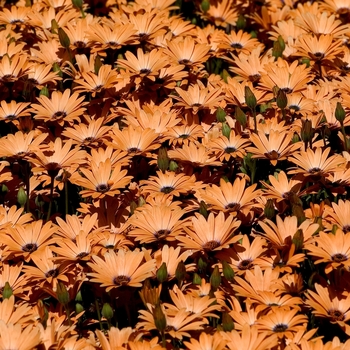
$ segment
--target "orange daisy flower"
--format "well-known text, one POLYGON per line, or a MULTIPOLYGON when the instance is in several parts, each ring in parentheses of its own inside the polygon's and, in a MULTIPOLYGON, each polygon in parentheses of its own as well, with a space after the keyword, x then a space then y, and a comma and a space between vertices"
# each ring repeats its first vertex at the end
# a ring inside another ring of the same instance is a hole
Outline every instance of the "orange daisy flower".
POLYGON ((132 327, 127 327, 122 329, 114 328, 116 327, 111 327, 107 332, 106 336, 102 331, 96 329, 96 334, 101 345, 102 350, 106 350, 119 349, 123 348, 128 342, 132 335, 133 331, 132 327))
POLYGON ((26 107, 31 104, 29 103, 20 102, 18 103, 13 100, 9 103, 8 102, 7 104, 5 100, 1 100, 0 115, 0 119, 7 121, 11 121, 20 117, 23 117, 30 116, 30 112, 26 107))
POLYGON ((184 226, 184 231, 188 234, 185 236, 180 235, 176 239, 180 242, 179 245, 196 251, 214 251, 229 247, 229 245, 239 241, 242 237, 242 235, 232 233, 241 225, 241 221, 234 219, 232 215, 225 218, 224 212, 220 212, 215 217, 213 213, 210 213, 207 219, 199 213, 195 213, 195 217, 192 217, 192 226, 184 226))
POLYGON ((335 234, 327 233, 320 231, 318 237, 314 237, 314 242, 311 242, 304 247, 308 250, 308 254, 315 257, 315 264, 326 263, 325 271, 327 274, 336 269, 344 267, 344 268, 349 269, 350 265, 350 232, 345 233, 341 230, 337 228, 335 234))
POLYGON ((342 169, 345 163, 345 159, 341 156, 339 154, 335 154, 329 157, 328 156, 332 148, 329 147, 324 150, 320 148, 316 148, 315 151, 309 148, 305 151, 300 151, 287 159, 298 166, 300 168, 293 168, 287 174, 301 174, 305 177, 310 176, 320 176, 325 177, 331 172, 338 171, 342 169))
POLYGON ((10 59, 8 55, 3 56, 0 63, 0 81, 3 83, 11 83, 15 82, 26 74, 30 68, 30 64, 28 63, 28 59, 27 55, 23 52, 16 54, 10 59))
POLYGON ((124 176, 127 174, 127 170, 121 170, 120 164, 117 164, 112 170, 111 162, 108 158, 106 161, 99 164, 91 163, 91 170, 83 168, 80 168, 80 172, 85 176, 83 178, 77 171, 68 179, 74 184, 81 186, 86 189, 80 191, 80 195, 84 198, 91 196, 94 199, 101 199, 107 196, 114 196, 120 193, 120 189, 126 187, 130 182, 133 176, 124 176))
POLYGON ((341 198, 337 203, 332 202, 333 212, 328 206, 325 212, 326 220, 324 224, 327 228, 327 229, 331 230, 333 225, 336 225, 341 228, 343 232, 347 233, 350 232, 350 201, 348 200, 343 201, 341 198))
POLYGON ((261 190, 255 190, 256 184, 250 186, 245 189, 246 181, 247 180, 237 177, 233 184, 222 179, 220 179, 220 188, 214 184, 207 186, 203 190, 199 189, 195 195, 199 197, 198 201, 202 200, 208 204, 210 208, 216 211, 235 213, 251 207, 254 202, 254 199, 261 195, 261 190))
POLYGON ((40 120, 47 122, 58 122, 58 124, 62 126, 66 123, 71 123, 75 121, 80 122, 80 117, 86 109, 82 107, 86 104, 82 102, 84 100, 84 96, 78 98, 79 94, 74 92, 71 96, 71 89, 66 89, 63 94, 59 91, 53 91, 50 99, 42 94, 38 99, 39 104, 31 104, 32 111, 35 115, 34 118, 40 120))
POLYGON ((113 142, 108 143, 115 149, 126 151, 131 155, 148 155, 148 152, 159 148, 161 144, 157 142, 158 134, 154 130, 149 128, 145 129, 138 127, 135 128, 131 126, 129 126, 120 130, 116 128, 113 128, 110 134, 113 142))
POLYGON ((142 180, 140 183, 140 188, 142 193, 148 193, 152 196, 164 193, 173 195, 178 197, 182 194, 189 194, 202 184, 196 181, 195 175, 189 176, 182 173, 178 174, 174 172, 167 171, 163 173, 162 171, 157 171, 157 176, 150 176, 148 180, 142 180))
POLYGON ((225 34, 222 41, 219 46, 219 48, 232 52, 243 53, 249 55, 256 47, 260 45, 259 41, 257 39, 252 37, 249 33, 243 31, 242 29, 237 32, 233 31, 229 34, 225 34))
POLYGON ((23 263, 18 263, 10 266, 7 262, 2 264, 1 268, 2 268, 0 276, 0 290, 1 298, 6 283, 8 283, 11 288, 12 292, 15 297, 18 297, 23 300, 29 300, 29 290, 30 288, 27 282, 27 276, 21 273, 23 267, 23 263))
POLYGON ((102 287, 106 287, 107 292, 114 288, 117 288, 122 286, 141 287, 144 280, 152 276, 155 268, 155 260, 153 259, 143 263, 145 253, 136 248, 134 251, 130 251, 118 250, 118 252, 110 251, 106 252, 103 259, 97 256, 92 256, 93 262, 87 263, 94 272, 88 273, 91 282, 99 283, 102 287))
POLYGON ((187 212, 179 207, 175 209, 168 207, 156 206, 145 208, 141 208, 141 210, 134 213, 129 220, 129 223, 134 226, 129 233, 128 231, 128 236, 135 237, 135 240, 141 243, 148 243, 165 240, 168 241, 174 241, 176 237, 183 229, 183 222, 179 219, 187 212))
POLYGON ((27 16, 30 11, 30 7, 20 6, 16 6, 12 5, 10 10, 9 8, 4 7, 0 15, 0 24, 5 25, 10 24, 14 26, 23 24, 28 20, 28 16, 27 16))
POLYGON ((220 350, 224 349, 227 342, 227 340, 223 339, 222 336, 221 332, 216 332, 212 335, 201 332, 199 336, 198 340, 191 338, 190 341, 191 342, 185 341, 184 344, 188 350, 203 350, 207 349, 216 350, 220 350))
POLYGON ((58 72, 52 72, 52 65, 47 65, 39 63, 34 63, 31 67, 27 74, 27 79, 26 81, 40 90, 41 89, 46 85, 50 84, 52 85, 56 85, 58 81, 63 80, 61 79, 63 78, 59 77, 58 72))
POLYGON ((170 128, 164 133, 164 140, 169 140, 169 143, 174 145, 174 146, 178 145, 180 146, 184 143, 190 143, 188 142, 196 143, 199 139, 204 138, 204 131, 202 126, 195 124, 190 125, 186 124, 181 125, 177 125, 170 128))
POLYGON ((307 327, 308 320, 307 316, 303 315, 297 315, 298 309, 286 310, 276 308, 273 312, 263 316, 257 321, 257 328, 261 331, 267 331, 269 335, 276 334, 280 338, 286 337, 287 339, 291 339, 295 333, 301 331, 305 331, 307 327))
POLYGON ((201 17, 206 20, 215 23, 216 26, 220 26, 226 28, 228 24, 235 25, 238 17, 238 11, 234 8, 232 3, 228 0, 223 0, 220 2, 216 2, 215 4, 211 4, 207 12, 201 12, 201 17))

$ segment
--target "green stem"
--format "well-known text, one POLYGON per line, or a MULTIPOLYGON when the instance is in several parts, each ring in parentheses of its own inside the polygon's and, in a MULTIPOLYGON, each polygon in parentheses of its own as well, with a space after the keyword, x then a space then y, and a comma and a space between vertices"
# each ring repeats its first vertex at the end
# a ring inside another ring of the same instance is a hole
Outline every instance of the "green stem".
POLYGON ((257 124, 256 111, 252 109, 252 112, 254 120, 254 132, 257 133, 257 124))
POLYGON ((69 212, 69 206, 68 193, 69 195, 68 189, 68 185, 67 181, 64 182, 65 196, 65 215, 67 216, 69 212))
POLYGON ((64 305, 64 308, 68 319, 69 325, 70 326, 72 326, 72 322, 70 316, 70 312, 69 307, 68 305, 64 305))
POLYGON ((161 332, 162 340, 162 347, 165 348, 166 348, 166 343, 165 332, 163 331, 161 332))
POLYGON ((96 297, 95 300, 95 304, 97 315, 99 321, 99 325, 102 332, 103 330, 103 328, 101 320, 101 315, 98 302, 96 297))

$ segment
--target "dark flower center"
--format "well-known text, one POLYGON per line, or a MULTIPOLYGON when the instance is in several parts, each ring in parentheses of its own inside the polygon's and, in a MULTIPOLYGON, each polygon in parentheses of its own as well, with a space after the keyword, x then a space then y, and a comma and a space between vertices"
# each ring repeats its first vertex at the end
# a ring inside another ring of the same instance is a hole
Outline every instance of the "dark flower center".
POLYGON ((226 147, 225 149, 225 153, 229 154, 235 152, 236 150, 236 148, 234 147, 226 147))
POLYGON ((287 87, 283 88, 281 88, 282 91, 286 93, 284 94, 289 94, 293 92, 293 90, 291 88, 287 87))
POLYGON ((287 330, 288 329, 288 325, 284 324, 278 324, 274 326, 273 329, 274 332, 283 332, 287 330))
POLYGON ((53 277, 57 277, 59 273, 58 269, 51 269, 53 270, 49 270, 45 275, 46 278, 53 277))
POLYGON ((147 68, 144 68, 140 70, 140 73, 143 74, 147 74, 151 73, 151 70, 147 68))
POLYGON ((315 168, 311 168, 309 171, 309 173, 314 174, 319 172, 322 170, 318 167, 313 167, 315 168))
POLYGON ((123 275, 119 275, 121 276, 118 276, 113 279, 113 283, 116 285, 121 286, 127 285, 130 281, 131 280, 130 277, 123 275))
POLYGON ((106 184, 100 184, 96 186, 96 191, 99 192, 104 193, 108 191, 109 191, 110 188, 111 187, 106 184))
POLYGON ((100 85, 96 85, 93 90, 93 91, 97 91, 103 88, 103 84, 98 84, 100 85))
POLYGON ((324 53, 320 52, 316 52, 315 54, 314 52, 314 56, 318 59, 320 59, 324 58, 324 53))
POLYGON ((204 244, 203 247, 204 250, 213 250, 221 245, 220 244, 220 243, 214 240, 210 241, 204 244))
POLYGON ((36 243, 29 243, 25 245, 22 248, 23 251, 26 252, 32 253, 32 252, 36 251, 38 247, 36 243))
POLYGON ((74 45, 78 48, 84 48, 86 47, 86 43, 82 41, 78 41, 74 42, 74 45))
POLYGON ((289 109, 291 109, 295 111, 299 111, 301 108, 297 105, 291 105, 290 104, 289 109))
POLYGON ((252 261, 251 259, 245 259, 240 262, 238 266, 239 270, 247 270, 251 268, 253 266, 252 261))
POLYGON ((162 187, 160 191, 163 193, 167 194, 173 191, 175 188, 171 186, 166 186, 162 187))
POLYGON ((273 150, 269 152, 264 154, 268 159, 273 160, 277 160, 279 157, 279 153, 277 151, 273 150))
POLYGON ((344 225, 343 228, 344 233, 350 232, 350 225, 344 225))
POLYGON ((114 249, 114 245, 112 244, 108 244, 104 247, 107 249, 114 249))
POLYGON ((168 325, 167 325, 164 331, 167 332, 171 332, 169 331, 175 330, 176 332, 176 328, 172 327, 174 326, 168 325))
POLYGON ((237 49, 242 49, 243 47, 244 46, 240 43, 236 42, 232 43, 231 42, 231 47, 237 49))
POLYGON ((332 259, 333 261, 338 262, 346 261, 349 258, 345 255, 340 253, 338 253, 334 255, 333 254, 332 259))
POLYGON ((140 149, 136 147, 132 147, 127 150, 129 151, 127 152, 132 153, 140 151, 140 149))
POLYGON ((171 232, 170 230, 166 229, 160 229, 162 230, 157 230, 159 231, 155 232, 154 236, 158 239, 160 239, 164 238, 170 234, 171 232))
POLYGON ((261 76, 260 74, 252 74, 254 75, 249 75, 249 77, 248 77, 251 82, 256 82, 260 80, 261 76))
POLYGON ((55 112, 52 116, 52 119, 59 119, 63 118, 67 116, 67 113, 63 111, 59 111, 55 112))
POLYGON ((11 115, 7 115, 6 118, 6 119, 11 120, 13 120, 17 118, 17 116, 13 114, 9 114, 11 115))
POLYGON ((342 312, 338 310, 329 310, 328 313, 331 318, 332 321, 343 321, 345 317, 343 312, 342 312))
POLYGON ((203 105, 200 103, 195 103, 190 106, 192 107, 199 107, 203 105))
POLYGON ((225 209, 229 209, 233 211, 235 211, 239 210, 241 206, 240 203, 233 202, 228 204, 225 207, 225 209))
POLYGON ((90 254, 86 252, 83 252, 79 253, 76 257, 79 259, 81 259, 89 255, 90 254))
POLYGON ((187 65, 193 63, 188 59, 181 59, 183 60, 179 60, 179 64, 182 64, 187 65))
POLYGON ((183 135, 178 136, 183 139, 187 139, 190 135, 186 134, 181 134, 183 135))
POLYGON ((33 85, 38 85, 39 84, 38 80, 37 80, 33 78, 29 78, 28 81, 30 83, 33 85))

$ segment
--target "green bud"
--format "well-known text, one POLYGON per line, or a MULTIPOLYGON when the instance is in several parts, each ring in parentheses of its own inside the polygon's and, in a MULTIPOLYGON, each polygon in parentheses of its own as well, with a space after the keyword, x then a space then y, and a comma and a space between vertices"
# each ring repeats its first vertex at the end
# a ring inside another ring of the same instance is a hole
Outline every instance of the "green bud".
POLYGON ((207 262, 200 257, 198 260, 197 265, 200 272, 202 272, 206 270, 207 266, 207 262))
POLYGON ((335 112, 335 118, 342 124, 344 122, 346 115, 345 111, 340 102, 337 102, 335 112))
POLYGON ((184 262, 181 260, 178 264, 175 272, 175 276, 178 281, 181 282, 185 280, 186 272, 186 268, 184 262))
POLYGON ((223 331, 228 332, 232 331, 234 328, 234 323, 232 318, 229 314, 229 313, 224 311, 222 314, 222 323, 223 331))
POLYGON ((146 204, 146 202, 143 196, 140 196, 138 200, 138 207, 141 207, 146 204))
POLYGON ((237 20, 236 25, 237 30, 243 30, 246 26, 246 20, 243 14, 240 14, 237 20))
POLYGON ((200 204, 199 213, 202 215, 206 218, 208 217, 208 212, 206 203, 202 200, 201 200, 200 204))
POLYGON ((97 76, 98 74, 100 69, 103 64, 99 55, 97 55, 95 59, 94 66, 94 71, 97 76))
POLYGON ((104 303, 102 309, 101 313, 103 317, 104 317, 108 320, 111 320, 113 317, 114 313, 112 308, 109 303, 104 303))
POLYGON ((283 51, 283 50, 279 42, 280 41, 276 41, 273 43, 272 56, 276 59, 280 57, 282 57, 283 51))
POLYGON ((251 31, 250 34, 252 38, 257 38, 257 32, 255 31, 251 31))
POLYGON ((45 96, 49 98, 49 89, 45 86, 40 90, 39 94, 39 98, 41 96, 45 96))
POLYGON ((59 40, 61 45, 66 49, 68 49, 70 45, 70 40, 68 36, 65 31, 61 28, 59 28, 58 31, 59 40))
POLYGON ((230 75, 226 69, 224 69, 220 72, 222 73, 220 74, 224 82, 227 83, 228 79, 230 76, 230 75))
POLYGON ((266 206, 265 204, 264 210, 264 214, 266 218, 271 220, 275 215, 275 211, 273 199, 269 198, 271 199, 267 199, 266 206))
POLYGON ((277 101, 277 106, 282 109, 285 109, 288 103, 288 100, 286 94, 283 90, 279 89, 278 93, 277 94, 276 103, 277 101))
POLYGON ((194 273, 193 280, 193 284, 197 285, 201 285, 201 277, 196 273, 194 273))
POLYGON ((51 33, 56 34, 57 34, 57 32, 59 28, 59 26, 56 20, 57 19, 52 19, 51 22, 51 33))
POLYGON ((277 40, 278 40, 280 46, 283 52, 285 49, 285 42, 282 36, 280 35, 279 35, 277 40))
POLYGON ((156 327, 159 332, 164 332, 166 328, 167 325, 166 318, 165 314, 164 314, 160 304, 156 304, 154 310, 153 309, 153 314, 154 322, 156 327))
POLYGON ((250 88, 248 87, 250 86, 245 86, 245 101, 247 105, 251 110, 255 110, 256 106, 257 106, 257 100, 254 94, 250 88))
POLYGON ((82 304, 78 303, 76 303, 75 306, 75 310, 76 314, 78 314, 84 311, 84 308, 82 304))
POLYGON ((215 266, 215 267, 210 277, 210 283, 213 289, 213 290, 217 290, 221 283, 221 274, 220 274, 218 266, 215 266))
POLYGON ((54 62, 53 65, 53 71, 58 73, 58 76, 61 77, 63 76, 63 74, 61 69, 58 63, 56 62, 54 62))
POLYGON ((8 187, 4 184, 2 184, 1 188, 1 192, 4 194, 6 194, 8 191, 8 187))
POLYGON ((177 163, 175 161, 171 160, 169 164, 169 170, 175 172, 177 171, 179 167, 177 163))
POLYGON ((296 133, 294 133, 291 142, 292 140, 293 145, 294 144, 300 141, 299 135, 296 133))
POLYGON ((17 196, 17 200, 19 204, 20 204, 22 208, 24 207, 26 203, 28 198, 27 195, 27 194, 23 187, 21 186, 18 191, 17 196))
POLYGON ((236 106, 235 109, 235 118, 242 127, 245 128, 247 124, 247 119, 246 115, 239 106, 236 106))
POLYGON ((210 1, 208 0, 203 0, 201 3, 201 8, 204 13, 205 13, 209 10, 210 6, 210 1))
POLYGON ((167 148, 165 147, 161 147, 158 152, 158 156, 157 163, 159 169, 164 172, 165 171, 167 170, 169 166, 170 160, 167 153, 167 148))
POLYGON ((157 271, 156 274, 157 280, 161 283, 165 282, 166 281, 168 277, 168 273, 167 269, 166 264, 164 261, 161 266, 157 271))
POLYGON ((40 318, 40 323, 44 326, 44 330, 46 328, 48 317, 49 316, 47 308, 46 308, 44 303, 40 298, 37 304, 38 313, 40 318))
POLYGON ((332 227, 332 229, 331 233, 334 235, 335 235, 337 230, 338 230, 338 226, 334 224, 332 227))
POLYGON ((292 205, 292 214, 297 217, 297 220, 298 226, 302 224, 305 220, 306 219, 304 211, 302 207, 298 205, 292 205))
POLYGON ((306 68, 310 67, 310 59, 307 57, 305 57, 301 59, 301 63, 306 65, 306 68))
POLYGON ((223 122, 225 123, 222 123, 222 134, 229 139, 231 131, 231 129, 229 125, 228 126, 227 122, 223 122))
POLYGON ((301 138, 303 141, 303 142, 307 143, 311 141, 313 137, 313 131, 312 124, 311 120, 307 119, 306 120, 302 120, 301 137, 301 138))
POLYGON ((294 235, 292 239, 292 242, 295 246, 295 251, 301 250, 303 246, 304 242, 304 238, 303 231, 302 229, 298 229, 294 235))
POLYGON ((6 282, 3 289, 2 296, 3 299, 8 299, 13 295, 13 291, 9 283, 10 282, 6 282))
POLYGON ((80 290, 76 295, 75 300, 77 302, 83 302, 83 300, 82 295, 80 290))
POLYGON ((72 0, 73 7, 74 6, 78 8, 78 9, 82 9, 83 5, 83 0, 72 0))
POLYGON ((226 112, 220 107, 219 107, 216 112, 216 118, 218 122, 224 123, 226 120, 226 112))
POLYGON ((234 272, 231 266, 224 260, 223 259, 222 264, 223 274, 226 279, 227 280, 231 282, 234 280, 235 273, 234 272))
POLYGON ((191 24, 196 25, 197 25, 197 21, 196 17, 193 17, 191 21, 191 24))
POLYGON ((65 285, 60 280, 59 282, 58 280, 56 293, 58 301, 63 305, 67 306, 70 300, 70 299, 68 291, 65 285))

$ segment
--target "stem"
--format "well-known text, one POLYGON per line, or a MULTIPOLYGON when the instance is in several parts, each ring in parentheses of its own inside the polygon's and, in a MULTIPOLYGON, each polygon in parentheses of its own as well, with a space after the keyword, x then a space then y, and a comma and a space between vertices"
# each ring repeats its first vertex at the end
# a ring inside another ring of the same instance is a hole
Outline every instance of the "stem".
POLYGON ((49 221, 51 215, 52 207, 53 198, 54 184, 55 177, 53 176, 51 176, 50 193, 50 199, 48 211, 46 221, 49 221))
POLYGON ((96 297, 95 300, 95 305, 98 319, 99 321, 99 325, 102 332, 103 330, 103 328, 101 320, 101 316, 99 306, 97 299, 96 297))
POLYGON ((254 132, 257 133, 257 122, 256 115, 256 111, 252 109, 252 112, 254 120, 254 132))
POLYGON ((72 322, 70 316, 69 306, 68 305, 64 305, 64 308, 68 319, 69 325, 70 326, 72 326, 72 322))
POLYGON ((68 192, 69 194, 68 189, 68 184, 66 180, 64 184, 65 194, 65 215, 67 216, 69 212, 69 207, 68 192))
POLYGON ((166 348, 166 343, 165 332, 163 331, 161 332, 162 340, 162 347, 165 348, 166 348))

